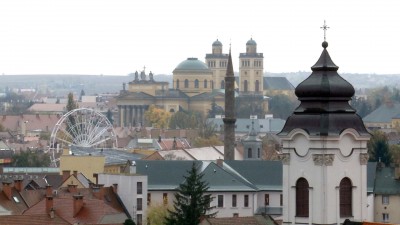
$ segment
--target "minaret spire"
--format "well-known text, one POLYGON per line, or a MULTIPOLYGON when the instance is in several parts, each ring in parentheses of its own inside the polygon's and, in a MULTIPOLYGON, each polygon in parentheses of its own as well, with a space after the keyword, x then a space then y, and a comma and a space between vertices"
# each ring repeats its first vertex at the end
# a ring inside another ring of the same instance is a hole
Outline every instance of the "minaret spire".
POLYGON ((224 124, 224 152, 225 160, 235 160, 234 154, 235 136, 235 124, 236 120, 234 111, 235 109, 234 83, 235 81, 232 62, 231 51, 231 46, 229 52, 227 70, 225 80, 225 116, 223 120, 224 124))

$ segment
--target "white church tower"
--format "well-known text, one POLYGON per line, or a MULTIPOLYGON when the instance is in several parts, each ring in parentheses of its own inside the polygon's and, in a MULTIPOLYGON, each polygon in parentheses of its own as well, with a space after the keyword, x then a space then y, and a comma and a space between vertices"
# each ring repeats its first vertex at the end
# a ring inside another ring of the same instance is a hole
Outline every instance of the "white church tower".
POLYGON ((279 135, 282 140, 282 150, 281 159, 283 163, 283 225, 306 224, 312 225, 341 224, 346 218, 355 221, 365 221, 367 217, 367 164, 368 158, 367 145, 370 135, 365 128, 362 120, 348 103, 355 92, 353 86, 341 77, 337 72, 338 68, 331 59, 327 50, 328 44, 325 40, 322 45, 324 49, 316 64, 311 67, 312 73, 309 77, 297 86, 295 93, 301 103, 287 121, 279 135))

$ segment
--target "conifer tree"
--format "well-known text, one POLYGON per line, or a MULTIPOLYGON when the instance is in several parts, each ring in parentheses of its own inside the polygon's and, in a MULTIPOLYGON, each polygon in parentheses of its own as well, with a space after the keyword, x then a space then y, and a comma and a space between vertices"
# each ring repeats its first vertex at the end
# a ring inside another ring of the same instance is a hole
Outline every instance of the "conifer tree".
POLYGON ((209 213, 215 207, 210 207, 210 203, 212 200, 211 194, 205 194, 209 188, 207 183, 202 180, 204 174, 202 174, 196 164, 197 163, 193 163, 191 169, 188 171, 188 175, 184 177, 186 181, 179 185, 177 192, 175 195, 174 206, 174 210, 168 210, 169 214, 166 218, 166 225, 199 225, 201 217, 212 217, 217 213, 209 213))

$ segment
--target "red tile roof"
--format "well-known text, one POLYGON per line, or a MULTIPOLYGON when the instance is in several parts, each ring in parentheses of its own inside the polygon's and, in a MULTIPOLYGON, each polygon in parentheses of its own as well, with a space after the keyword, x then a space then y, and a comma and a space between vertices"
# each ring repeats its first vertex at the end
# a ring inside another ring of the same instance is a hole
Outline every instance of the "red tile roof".
POLYGON ((42 225, 46 224, 51 225, 64 225, 71 224, 55 215, 55 217, 53 218, 49 218, 51 217, 46 214, 43 214, 39 215, 16 215, 0 216, 0 224, 5 225, 42 225))

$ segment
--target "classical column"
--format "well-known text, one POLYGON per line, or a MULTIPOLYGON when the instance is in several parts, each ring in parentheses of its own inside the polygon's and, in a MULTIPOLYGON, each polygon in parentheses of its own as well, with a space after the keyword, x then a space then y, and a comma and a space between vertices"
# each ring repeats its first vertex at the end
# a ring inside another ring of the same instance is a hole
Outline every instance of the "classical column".
POLYGON ((133 110, 133 106, 131 105, 127 106, 129 107, 129 125, 130 127, 133 126, 133 116, 132 118, 133 110))
POLYGON ((119 105, 118 107, 119 117, 119 126, 122 127, 123 121, 122 106, 119 105))

